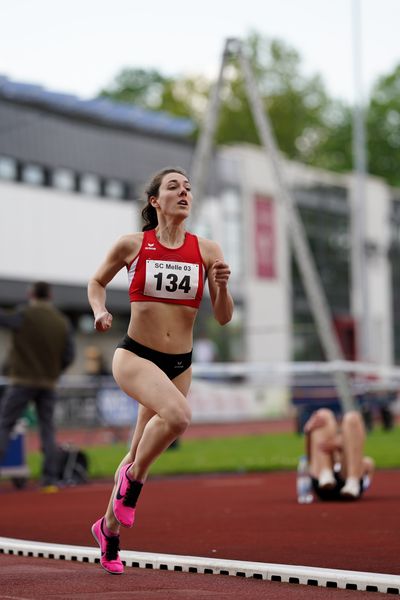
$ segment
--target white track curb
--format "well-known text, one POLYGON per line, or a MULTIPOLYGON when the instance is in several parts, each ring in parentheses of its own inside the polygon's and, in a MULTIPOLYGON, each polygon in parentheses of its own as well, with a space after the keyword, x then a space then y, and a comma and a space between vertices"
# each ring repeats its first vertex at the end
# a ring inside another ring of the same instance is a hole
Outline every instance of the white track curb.
MULTIPOLYGON (((218 574, 299 584, 306 585, 396 594, 400 595, 400 576, 395 575, 289 565, 186 556, 130 551, 121 551, 120 555, 126 566, 153 569, 212 574, 218 574)), ((47 543, 0 537, 0 553, 21 556, 49 558, 93 563, 99 561, 99 552, 98 548, 47 543)))

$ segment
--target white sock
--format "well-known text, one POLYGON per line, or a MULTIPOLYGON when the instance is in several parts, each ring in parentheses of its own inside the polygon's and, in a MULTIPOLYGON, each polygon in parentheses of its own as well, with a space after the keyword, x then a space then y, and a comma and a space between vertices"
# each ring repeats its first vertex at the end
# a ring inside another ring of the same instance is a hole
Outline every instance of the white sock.
POLYGON ((330 487, 334 486, 336 482, 332 469, 328 468, 323 468, 320 473, 318 481, 319 487, 323 488, 324 487, 330 487))
POLYGON ((344 496, 345 495, 351 496, 355 498, 359 496, 360 492, 360 483, 358 478, 356 477, 349 477, 346 480, 345 485, 342 489, 341 492, 344 496))

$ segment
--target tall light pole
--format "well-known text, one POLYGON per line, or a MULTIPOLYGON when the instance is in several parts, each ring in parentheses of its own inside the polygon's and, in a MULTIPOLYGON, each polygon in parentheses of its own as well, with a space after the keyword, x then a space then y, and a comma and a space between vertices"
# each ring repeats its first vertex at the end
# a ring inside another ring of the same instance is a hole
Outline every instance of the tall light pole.
POLYGON ((362 85, 362 46, 361 23, 361 0, 352 0, 352 34, 354 90, 353 127, 353 141, 354 203, 352 214, 353 248, 353 278, 355 293, 356 337, 358 360, 367 362, 371 361, 370 348, 370 315, 367 264, 366 245, 366 189, 367 159, 365 125, 365 112, 362 85))

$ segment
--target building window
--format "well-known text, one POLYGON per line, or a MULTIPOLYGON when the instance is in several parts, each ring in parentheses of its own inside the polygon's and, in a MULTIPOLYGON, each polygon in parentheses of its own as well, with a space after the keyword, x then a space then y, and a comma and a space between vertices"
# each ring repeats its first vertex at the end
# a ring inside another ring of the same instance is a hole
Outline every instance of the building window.
POLYGON ((99 178, 95 175, 87 173, 82 175, 80 179, 80 191, 85 194, 92 195, 101 195, 101 183, 99 178))
POLYGON ((21 180, 25 183, 36 186, 45 185, 45 173, 43 168, 37 165, 31 164, 27 164, 22 167, 21 174, 21 180))
POLYGON ((0 179, 13 180, 17 179, 17 165, 15 160, 11 158, 7 157, 0 156, 0 179))
POLYGON ((55 188, 60 189, 66 191, 74 191, 76 186, 75 185, 75 174, 71 170, 62 168, 56 168, 52 173, 52 184, 55 188))
MULTIPOLYGON (((351 236, 350 207, 347 198, 347 189, 336 186, 315 185, 304 188, 295 188, 294 193, 307 238, 324 291, 328 299, 333 316, 345 316, 350 314, 351 271, 350 264, 351 236)), ((322 360, 324 354, 311 311, 300 270, 293 256, 292 263, 293 312, 295 343, 295 360, 322 360)))
POLYGON ((124 185, 122 182, 115 179, 108 179, 105 183, 104 190, 105 196, 112 198, 120 199, 124 197, 125 194, 124 185))

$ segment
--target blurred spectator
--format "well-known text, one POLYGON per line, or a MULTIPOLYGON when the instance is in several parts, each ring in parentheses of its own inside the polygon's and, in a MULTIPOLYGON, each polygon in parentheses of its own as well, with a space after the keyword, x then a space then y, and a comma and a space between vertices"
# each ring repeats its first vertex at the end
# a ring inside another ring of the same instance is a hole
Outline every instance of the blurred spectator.
POLYGON ((85 360, 84 365, 85 374, 86 374, 92 377, 101 376, 106 376, 110 374, 110 370, 108 369, 102 352, 97 346, 92 345, 86 347, 84 352, 84 356, 85 360))
POLYGON ((75 350, 71 327, 62 313, 52 305, 50 284, 44 282, 35 282, 29 291, 29 302, 10 314, 0 309, 0 326, 11 329, 11 345, 7 363, 10 383, 3 396, 0 408, 0 462, 6 451, 11 433, 15 424, 24 414, 30 402, 35 404, 44 459, 42 471, 42 485, 49 486, 57 483, 57 468, 56 464, 57 448, 55 439, 54 412, 56 396, 55 387, 60 375, 73 361, 75 350))
POLYGON ((374 468, 374 462, 372 458, 364 456, 365 428, 361 414, 356 411, 349 411, 343 415, 340 426, 334 414, 330 409, 319 409, 309 418, 304 427, 311 475, 314 492, 322 500, 358 500, 371 482, 374 468))

